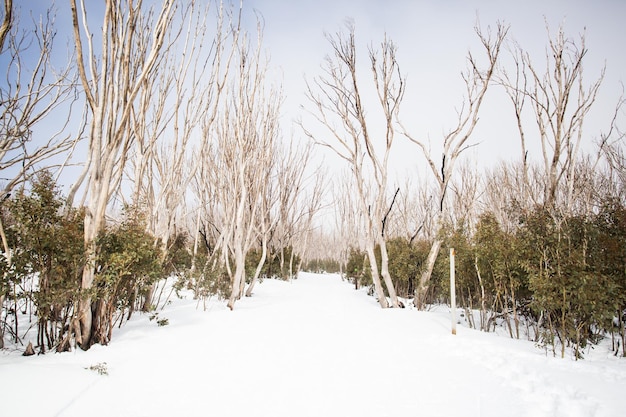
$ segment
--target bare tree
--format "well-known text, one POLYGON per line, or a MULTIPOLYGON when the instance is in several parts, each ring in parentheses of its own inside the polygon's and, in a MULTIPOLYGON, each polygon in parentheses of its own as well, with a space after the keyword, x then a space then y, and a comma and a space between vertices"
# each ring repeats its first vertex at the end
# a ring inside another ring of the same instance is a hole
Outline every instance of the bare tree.
MULTIPOLYGON (((184 213, 188 186, 202 162, 195 157, 191 148, 192 139, 201 136, 203 125, 206 130, 214 123, 225 87, 239 32, 241 13, 233 15, 234 10, 218 3, 214 11, 211 4, 202 5, 194 1, 182 10, 180 30, 170 32, 170 39, 166 42, 175 46, 177 52, 165 56, 159 67, 159 78, 153 86, 142 90, 137 108, 131 113, 133 131, 136 137, 132 162, 132 173, 134 186, 133 203, 145 207, 149 231, 156 237, 155 244, 161 244, 162 259, 166 259, 172 235, 186 226, 184 213), (213 32, 209 21, 214 13, 216 18, 213 32)), ((153 286, 145 298, 144 309, 149 307, 153 286)))
POLYGON ((78 344, 85 349, 94 343, 107 343, 108 333, 99 328, 99 321, 92 321, 92 303, 88 293, 95 277, 96 236, 104 229, 107 206, 112 195, 117 191, 130 150, 136 137, 132 132, 132 113, 141 89, 150 88, 154 80, 156 67, 168 47, 164 44, 171 26, 175 8, 173 0, 165 0, 155 10, 147 11, 140 1, 127 1, 109 0, 105 1, 101 35, 97 36, 89 28, 86 1, 80 0, 80 10, 75 0, 71 0, 72 23, 77 61, 77 68, 89 111, 88 156, 89 168, 86 185, 88 197, 85 213, 84 236, 87 261, 84 268, 81 287, 85 292, 79 303, 72 321, 72 331, 78 344), (97 49, 94 45, 94 39, 101 39, 101 44, 97 49))
POLYGON ((353 183, 354 179, 349 171, 337 176, 333 183, 332 198, 334 205, 334 211, 335 227, 338 233, 342 238, 339 243, 340 247, 338 254, 342 265, 347 263, 350 255, 350 251, 354 249, 362 249, 363 245, 363 241, 362 237, 364 228, 363 222, 363 218, 359 213, 359 204, 355 199, 354 187, 353 183))
POLYGON ((311 113, 329 132, 333 140, 329 141, 305 128, 305 133, 316 142, 331 149, 349 164, 354 176, 361 214, 365 219, 365 247, 369 257, 376 294, 381 307, 386 308, 388 304, 380 278, 382 275, 393 307, 398 307, 397 295, 388 270, 388 258, 384 225, 385 217, 389 210, 388 191, 388 160, 395 134, 393 123, 404 95, 405 85, 396 58, 396 45, 385 37, 382 43, 380 52, 370 48, 369 53, 373 83, 384 124, 383 140, 377 141, 370 126, 373 122, 366 117, 361 89, 366 87, 360 83, 357 74, 357 60, 354 27, 348 23, 348 35, 340 33, 335 36, 327 36, 333 50, 334 57, 327 57, 325 65, 325 76, 318 77, 313 84, 307 86, 307 96, 313 107, 311 113), (375 255, 376 244, 380 248, 381 258, 380 270, 375 255), (373 175, 373 184, 368 183, 368 173, 373 175), (383 148, 382 154, 378 149, 380 141, 383 148))
POLYGON ((435 225, 434 240, 416 289, 414 304, 419 307, 423 306, 435 262, 444 239, 440 234, 443 224, 443 220, 448 216, 446 203, 447 193, 456 163, 461 154, 472 145, 468 142, 478 122, 480 109, 493 78, 501 48, 508 31, 508 27, 498 24, 494 35, 489 28, 485 34, 477 24, 475 31, 483 47, 487 60, 486 69, 480 69, 480 64, 470 52, 468 56, 468 69, 462 74, 466 90, 465 103, 457 113, 457 125, 443 137, 443 147, 440 162, 432 154, 424 141, 411 135, 403 126, 404 135, 419 147, 426 159, 436 180, 438 188, 436 193, 437 201, 437 218, 435 225))
POLYGON ((603 155, 608 163, 608 172, 606 176, 608 180, 606 185, 607 191, 616 187, 619 188, 611 194, 620 195, 622 199, 626 197, 626 155, 624 151, 624 146, 626 134, 620 127, 621 118, 626 114, 625 110, 626 100, 624 96, 624 86, 622 86, 622 94, 618 100, 608 131, 602 133, 599 145, 600 154, 603 155))
MULTIPOLYGON (((235 53, 241 18, 241 9, 238 15, 233 16, 232 11, 220 3, 217 13, 215 33, 208 33, 207 18, 210 14, 209 5, 198 8, 194 3, 189 11, 190 17, 184 38, 183 46, 179 48, 178 61, 172 60, 167 76, 174 87, 172 113, 168 131, 169 143, 163 143, 158 152, 153 155, 160 184, 159 195, 152 214, 155 218, 161 213, 174 214, 177 208, 184 200, 184 193, 194 172, 199 166, 188 151, 191 138, 197 133, 201 123, 206 128, 215 122, 227 80, 231 61, 235 53)), ((168 240, 172 219, 164 218, 158 234, 165 244, 168 240)), ((168 78, 158 84, 168 84, 168 78)), ((166 96, 161 102, 168 102, 166 96)))
MULTIPOLYGON (((140 158, 134 158, 133 173, 136 179, 133 201, 146 208, 149 230, 155 237, 155 244, 161 245, 161 256, 163 262, 169 253, 172 236, 187 228, 187 190, 196 173, 202 166, 202 160, 191 146, 192 142, 202 136, 202 131, 213 125, 223 93, 239 32, 241 12, 237 15, 234 8, 226 7, 222 2, 202 4, 193 1, 184 8, 180 31, 171 33, 172 40, 168 41, 176 49, 176 53, 167 54, 159 67, 160 78, 154 87, 158 90, 153 94, 147 94, 151 117, 146 124, 142 119, 147 114, 139 111, 136 117, 141 122, 132 124, 145 130, 140 135, 151 140, 136 140, 136 153, 140 158), (213 32, 209 20, 214 13, 216 18, 213 32), (139 148, 141 144, 147 144, 144 152, 139 148)), ((196 270, 196 257, 200 240, 199 226, 202 210, 195 208, 196 227, 191 227, 194 243, 192 268, 196 270)), ((145 296, 144 310, 149 308, 156 282, 145 296)))
POLYGON ((477 167, 465 161, 459 167, 458 172, 454 179, 450 184, 451 194, 449 215, 450 215, 448 222, 456 228, 462 227, 472 233, 479 214, 480 202, 484 193, 480 172, 477 167))
POLYGON ((323 199, 323 192, 326 185, 326 173, 320 165, 313 173, 311 177, 312 184, 302 184, 296 188, 301 190, 296 197, 299 199, 299 206, 302 210, 298 216, 298 238, 291 253, 290 266, 290 274, 294 275, 301 271, 302 261, 308 256, 309 243, 315 229, 314 224, 314 219, 322 207, 323 199), (293 270, 293 261, 296 251, 299 255, 300 259, 295 272, 293 270), (306 193, 301 191, 308 188, 306 193))
POLYGON ((214 102, 212 110, 203 114, 200 120, 200 143, 195 146, 192 152, 194 156, 192 163, 191 187, 198 204, 196 211, 194 231, 194 242, 192 272, 201 267, 213 272, 225 265, 224 254, 228 249, 227 245, 229 214, 224 209, 222 193, 227 193, 231 189, 226 189, 222 169, 222 154, 220 138, 226 141, 228 137, 226 133, 220 137, 220 132, 233 123, 221 111, 232 103, 233 88, 231 79, 236 76, 238 68, 230 62, 235 62, 240 50, 241 18, 241 7, 237 20, 231 27, 231 40, 228 49, 225 43, 221 43, 221 52, 216 53, 216 58, 224 56, 225 50, 228 50, 225 59, 214 60, 215 70, 215 78, 221 92, 214 102), (206 248, 208 256, 205 266, 196 265, 199 244, 202 240, 206 248))
POLYGON ((280 271, 282 278, 293 278, 292 269, 286 267, 285 251, 291 247, 291 256, 294 252, 293 248, 299 231, 298 226, 301 221, 302 211, 305 210, 300 199, 304 193, 306 179, 305 177, 312 154, 312 149, 310 145, 303 147, 299 146, 292 141, 283 151, 284 153, 277 164, 276 171, 277 189, 276 226, 273 232, 274 246, 278 251, 280 271))
POLYGON ((265 171, 261 176, 265 179, 259 183, 259 208, 256 221, 257 221, 257 238, 260 242, 261 250, 261 254, 250 283, 247 288, 245 294, 246 297, 251 297, 255 286, 260 276, 268 255, 268 246, 274 231, 278 218, 274 211, 277 201, 277 182, 275 176, 276 160, 275 155, 271 155, 271 159, 264 167, 265 171))
POLYGON ((429 234, 433 231, 432 222, 432 215, 436 210, 432 202, 433 200, 429 189, 429 185, 424 179, 419 185, 415 185, 410 178, 406 178, 404 182, 399 189, 396 199, 395 209, 393 213, 392 222, 389 226, 391 236, 396 236, 405 238, 410 245, 417 241, 415 240, 424 239, 430 240, 431 236, 429 234))
POLYGON ((524 168, 526 177, 529 169, 527 161, 526 128, 522 120, 526 103, 530 105, 536 122, 537 134, 540 140, 542 162, 544 171, 543 204, 547 207, 561 206, 566 208, 572 200, 574 189, 574 172, 582 138, 584 121, 596 99, 605 72, 604 67, 595 81, 588 85, 583 81, 583 62, 588 51, 585 45, 585 34, 583 33, 578 41, 566 37, 563 28, 559 27, 557 34, 552 38, 548 27, 549 42, 545 55, 545 69, 541 69, 519 45, 515 45, 512 54, 516 70, 513 74, 504 69, 500 70, 500 81, 505 88, 515 111, 524 160, 524 168))
MULTIPOLYGON (((54 48, 55 32, 55 13, 50 9, 27 27, 35 29, 24 31, 19 19, 19 10, 13 10, 12 0, 4 0, 4 18, 0 30, 0 55, 6 58, 6 73, 5 82, 0 85, 0 171, 5 182, 2 192, 3 201, 17 186, 28 181, 37 170, 45 167, 52 168, 55 164, 59 174, 64 166, 52 158, 70 153, 80 138, 81 130, 72 133, 69 127, 73 105, 76 101, 76 78, 73 73, 71 59, 65 67, 55 68, 51 61, 52 54, 60 52, 54 48), (49 122, 55 113, 61 113, 67 120, 56 125, 49 122), (52 125, 57 131, 47 131, 40 128, 45 119, 48 123, 48 130, 52 125)), ((2 221, 0 219, 0 235, 2 239, 2 248, 9 269, 12 263, 11 251, 8 245, 2 221)), ((0 310, 4 304, 4 291, 0 295, 0 310)), ((0 346, 2 343, 2 332, 0 328, 0 346)))
POLYGON ((502 163, 486 172, 483 178, 483 186, 484 190, 481 200, 481 211, 491 213, 497 220, 499 225, 508 233, 513 233, 519 225, 520 215, 529 212, 535 201, 540 200, 542 192, 537 185, 533 173, 537 170, 527 169, 527 165, 521 162, 502 163))
MULTIPOLYGON (((312 154, 312 147, 308 145, 303 147, 299 146, 291 139, 288 144, 276 143, 273 163, 267 166, 268 172, 264 177, 266 183, 259 185, 262 194, 260 211, 258 215, 258 235, 261 242, 261 257, 252 280, 246 292, 246 296, 250 296, 267 256, 268 245, 272 239, 280 251, 281 271, 284 267, 285 257, 285 247, 293 245, 297 227, 309 213, 308 208, 317 204, 316 194, 304 204, 298 205, 306 187, 304 175, 309 165, 312 154)), ((293 249, 289 260, 293 261, 293 249)), ((291 267, 288 276, 293 275, 291 267)))
POLYGON ((34 21, 35 30, 27 32, 19 32, 19 18, 13 14, 13 30, 6 35, 7 46, 2 55, 7 56, 6 81, 0 88, 0 170, 7 181, 3 190, 4 194, 8 193, 16 186, 28 180, 34 171, 34 167, 55 156, 66 153, 73 147, 78 140, 76 135, 68 134, 68 125, 71 119, 72 104, 76 102, 76 79, 71 61, 64 67, 59 69, 53 67, 51 59, 56 31, 55 26, 55 14, 49 9, 45 16, 41 16, 39 21, 34 21), (56 132, 43 133, 36 130, 43 120, 49 120, 56 110, 66 112, 67 121, 58 125, 56 132))
POLYGON ((200 277, 202 278, 204 271, 214 272, 223 266, 223 257, 219 256, 223 250, 226 231, 226 225, 225 212, 221 209, 220 196, 221 189, 220 174, 215 164, 216 144, 212 142, 214 129, 216 128, 211 120, 204 120, 201 124, 202 133, 201 142, 194 150, 196 157, 194 161, 195 168, 191 183, 192 192, 196 199, 197 203, 193 229, 194 233, 194 240, 192 272, 201 271, 200 277), (207 255, 204 265, 197 265, 198 254, 200 243, 205 248, 207 255))
POLYGON ((265 84, 266 80, 267 62, 262 53, 262 26, 259 20, 257 28, 257 43, 253 44, 248 33, 241 34, 237 48, 237 65, 213 134, 216 141, 212 154, 213 168, 216 173, 218 202, 222 210, 222 226, 224 263, 231 278, 231 291, 228 303, 228 308, 233 309, 236 301, 242 296, 245 284, 245 262, 246 256, 256 237, 257 216, 263 215, 260 208, 264 193, 267 189, 263 184, 267 179, 268 167, 272 165, 275 146, 279 132, 279 112, 282 101, 282 89, 278 87, 267 88, 265 84), (230 269, 232 260, 234 270, 230 269))

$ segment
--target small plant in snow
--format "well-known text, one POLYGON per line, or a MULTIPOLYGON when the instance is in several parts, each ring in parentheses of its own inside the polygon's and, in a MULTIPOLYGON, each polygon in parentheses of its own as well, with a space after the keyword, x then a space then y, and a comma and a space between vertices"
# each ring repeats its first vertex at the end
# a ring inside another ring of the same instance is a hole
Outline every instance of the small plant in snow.
POLYGON ((106 362, 103 362, 92 365, 88 368, 84 368, 96 372, 100 375, 108 375, 108 371, 107 364, 106 362))
POLYGON ((161 327, 161 326, 165 326, 169 324, 169 322, 167 318, 158 319, 158 313, 154 313, 150 315, 149 320, 151 321, 156 320, 157 325, 161 327))

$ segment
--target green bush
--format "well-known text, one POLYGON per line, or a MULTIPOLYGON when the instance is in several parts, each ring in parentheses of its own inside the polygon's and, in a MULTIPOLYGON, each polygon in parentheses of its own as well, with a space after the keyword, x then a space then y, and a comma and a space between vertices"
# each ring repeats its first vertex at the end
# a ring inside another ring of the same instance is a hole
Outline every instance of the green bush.
MULTIPOLYGON (((9 288, 33 288, 30 294, 23 291, 12 291, 14 304, 22 303, 27 306, 31 301, 37 317, 38 325, 37 345, 42 352, 55 346, 63 337, 71 312, 72 307, 78 296, 84 259, 82 212, 72 209, 63 212, 64 202, 49 171, 41 171, 32 181, 29 189, 21 188, 12 199, 5 202, 2 213, 3 223, 7 228, 7 242, 12 252, 12 265, 8 269, 7 259, 3 257, 2 286, 4 292, 9 288)), ((17 316, 13 317, 17 328, 17 316)))
POLYGON ((348 261, 346 265, 346 276, 354 283, 356 288, 364 286, 372 286, 373 284, 368 258, 365 252, 352 248, 349 254, 348 261))
POLYGON ((98 320, 97 332, 93 335, 96 343, 106 344, 110 339, 116 312, 128 311, 127 319, 146 302, 143 298, 150 286, 164 276, 164 270, 160 261, 160 250, 155 243, 155 238, 146 231, 144 219, 142 215, 128 208, 125 211, 125 217, 121 224, 113 227, 108 227, 98 238, 98 255, 96 261, 96 273, 91 296, 95 301, 95 316, 94 320, 98 320))
POLYGON ((335 259, 312 259, 305 264, 303 269, 309 272, 322 273, 324 272, 329 273, 337 273, 341 272, 341 265, 339 261, 335 259))

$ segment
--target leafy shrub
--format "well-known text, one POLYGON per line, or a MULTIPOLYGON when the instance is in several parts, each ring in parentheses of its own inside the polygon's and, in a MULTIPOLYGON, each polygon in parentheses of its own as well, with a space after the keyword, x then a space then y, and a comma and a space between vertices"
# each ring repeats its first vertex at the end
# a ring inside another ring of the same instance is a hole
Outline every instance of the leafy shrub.
POLYGON ((373 284, 368 258, 365 252, 352 248, 349 254, 348 261, 346 265, 346 276, 354 282, 356 288, 363 286, 372 286, 373 284))
MULTIPOLYGON (((2 290, 6 292, 8 288, 32 288, 31 293, 13 291, 14 303, 22 302, 27 305, 31 302, 37 317, 37 345, 42 353, 52 348, 63 338, 73 305, 78 295, 84 259, 83 238, 83 212, 73 209, 62 210, 65 203, 49 171, 41 171, 33 178, 29 189, 21 188, 12 199, 5 202, 2 212, 2 223, 7 226, 7 242, 11 251, 11 266, 8 257, 2 256, 2 290)), ((17 316, 13 317, 17 327, 17 316)))
POLYGON ((129 319, 133 312, 144 303, 143 297, 149 287, 164 275, 163 269, 160 260, 160 251, 156 244, 155 238, 146 232, 143 216, 127 207, 125 219, 117 227, 108 227, 98 240, 98 253, 92 298, 96 300, 95 305, 95 320, 99 322, 98 331, 94 334, 95 342, 105 344, 110 340, 115 314, 127 310, 129 319))

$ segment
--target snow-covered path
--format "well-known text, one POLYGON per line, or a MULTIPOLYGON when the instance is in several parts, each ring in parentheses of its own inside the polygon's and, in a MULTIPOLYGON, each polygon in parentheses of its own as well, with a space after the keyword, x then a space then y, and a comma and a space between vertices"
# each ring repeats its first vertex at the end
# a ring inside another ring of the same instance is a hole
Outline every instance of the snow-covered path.
POLYGON ((253 298, 241 300, 232 313, 216 302, 207 311, 197 310, 193 300, 177 300, 159 315, 168 319, 170 325, 159 327, 143 315, 116 332, 110 347, 95 346, 88 351, 26 358, 5 352, 0 357, 1 416, 291 416, 569 416, 615 416, 623 413, 622 397, 626 386, 626 361, 596 354, 600 359, 575 362, 547 357, 530 343, 459 328, 457 337, 450 334, 448 315, 397 309, 381 310, 375 300, 334 275, 303 274, 293 283, 269 280, 258 286, 253 298), (108 376, 84 368, 106 361, 108 376))

